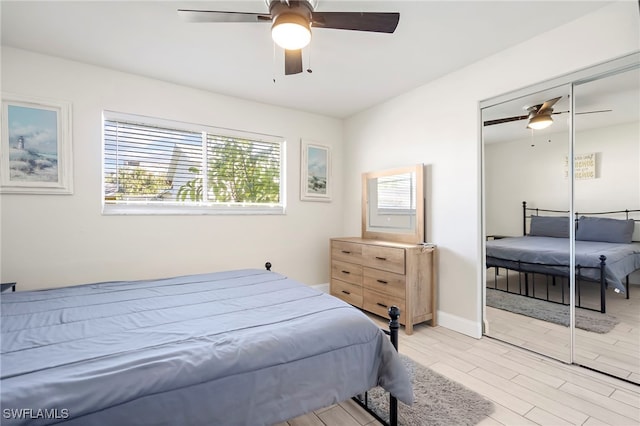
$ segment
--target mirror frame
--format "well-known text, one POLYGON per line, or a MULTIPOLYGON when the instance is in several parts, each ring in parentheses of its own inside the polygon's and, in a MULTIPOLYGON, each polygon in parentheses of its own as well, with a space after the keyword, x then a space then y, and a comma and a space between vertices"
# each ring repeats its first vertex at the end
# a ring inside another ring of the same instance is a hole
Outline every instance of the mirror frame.
POLYGON ((424 164, 416 164, 418 165, 378 171, 368 172, 362 174, 362 238, 376 240, 418 244, 425 242, 424 228, 425 224, 424 218, 425 205, 424 182, 424 164), (415 228, 413 232, 375 231, 371 231, 367 229, 368 206, 368 183, 369 179, 389 176, 406 173, 414 173, 416 182, 415 189, 416 209, 415 228))

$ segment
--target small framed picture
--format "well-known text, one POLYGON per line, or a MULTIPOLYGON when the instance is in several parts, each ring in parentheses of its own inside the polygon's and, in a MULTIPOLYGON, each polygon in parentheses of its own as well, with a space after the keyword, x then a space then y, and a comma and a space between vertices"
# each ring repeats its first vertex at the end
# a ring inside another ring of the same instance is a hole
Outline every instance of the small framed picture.
POLYGON ((301 154, 301 200, 306 201, 322 201, 327 202, 331 201, 331 158, 330 147, 302 139, 301 154))
POLYGON ((71 106, 70 102, 48 100, 31 97, 2 93, 2 119, 0 149, 0 192, 5 193, 40 194, 69 194, 73 193, 71 129, 71 106))

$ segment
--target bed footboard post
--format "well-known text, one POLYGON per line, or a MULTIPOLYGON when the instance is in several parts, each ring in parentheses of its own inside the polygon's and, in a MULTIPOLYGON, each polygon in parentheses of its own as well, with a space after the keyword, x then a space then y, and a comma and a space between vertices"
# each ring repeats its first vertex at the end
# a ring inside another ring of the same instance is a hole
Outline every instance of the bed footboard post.
POLYGON ((606 308, 606 304, 605 300, 606 294, 605 268, 606 262, 606 256, 602 255, 599 257, 600 261, 600 287, 601 307, 600 312, 605 314, 606 308))
POLYGON ((399 323, 400 310, 396 305, 389 307, 388 312, 390 319, 389 325, 390 337, 391 342, 396 350, 398 349, 398 331, 400 326, 399 323))
POLYGON ((628 276, 627 274, 625 283, 626 295, 626 299, 629 299, 629 275, 628 276))
POLYGON ((271 263, 267 261, 265 264, 265 267, 267 271, 271 271, 272 264, 271 263))
POLYGON ((527 202, 525 201, 522 202, 523 210, 523 236, 525 236, 527 235, 526 230, 526 216, 527 206, 526 208, 527 202))
MULTIPOLYGON (((392 344, 397 351, 398 347, 398 337, 400 309, 396 306, 391 306, 388 311, 390 319, 389 326, 390 335, 390 339, 392 344)), ((389 409, 389 422, 390 426, 397 426, 397 412, 398 406, 396 397, 390 394, 389 409)))

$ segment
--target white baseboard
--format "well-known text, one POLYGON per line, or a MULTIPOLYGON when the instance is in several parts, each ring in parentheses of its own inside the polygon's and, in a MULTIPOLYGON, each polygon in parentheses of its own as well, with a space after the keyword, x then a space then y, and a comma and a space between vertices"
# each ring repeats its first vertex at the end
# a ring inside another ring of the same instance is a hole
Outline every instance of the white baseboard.
POLYGON ((330 288, 329 283, 325 283, 321 284, 313 285, 311 287, 317 290, 321 291, 325 293, 329 293, 330 292, 330 288))
POLYGON ((474 338, 482 338, 482 326, 481 322, 476 322, 440 311, 437 312, 437 321, 438 325, 474 338))

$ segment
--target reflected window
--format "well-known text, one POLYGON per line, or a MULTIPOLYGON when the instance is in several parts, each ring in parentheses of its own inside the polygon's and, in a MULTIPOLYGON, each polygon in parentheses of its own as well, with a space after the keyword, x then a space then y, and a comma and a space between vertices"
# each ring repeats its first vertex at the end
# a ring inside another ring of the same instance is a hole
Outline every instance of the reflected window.
POLYGON ((377 182, 377 205, 379 213, 390 214, 411 214, 415 212, 415 206, 416 202, 415 197, 414 179, 412 173, 405 173, 392 176, 384 176, 379 178, 377 182))

